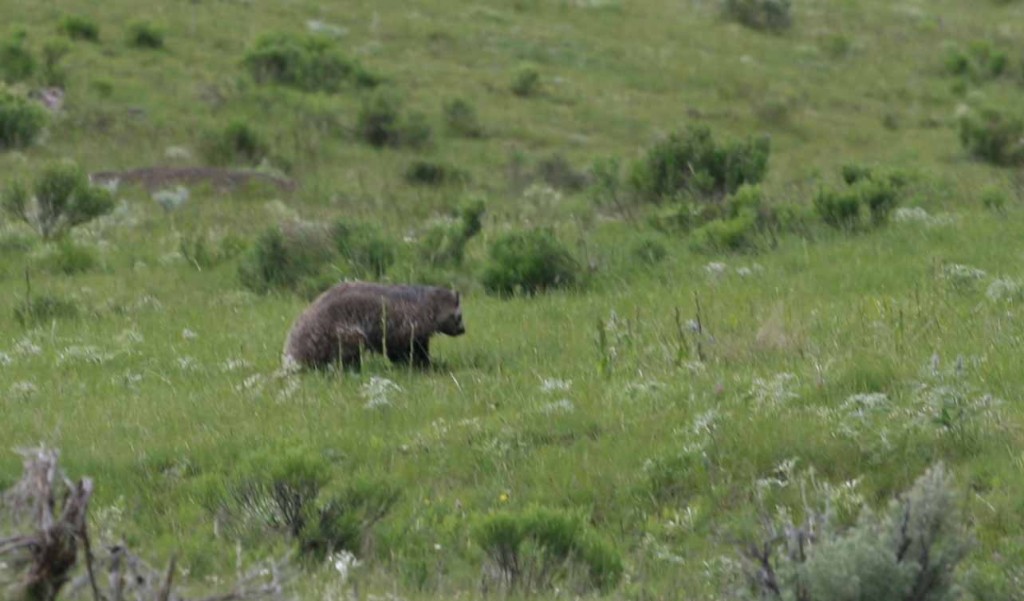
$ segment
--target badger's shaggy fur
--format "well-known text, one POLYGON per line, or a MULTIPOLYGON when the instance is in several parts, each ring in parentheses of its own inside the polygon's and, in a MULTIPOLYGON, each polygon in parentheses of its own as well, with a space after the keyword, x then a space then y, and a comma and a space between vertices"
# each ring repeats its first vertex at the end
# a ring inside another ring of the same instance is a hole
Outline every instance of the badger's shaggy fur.
POLYGON ((459 293, 448 289, 430 286, 388 285, 360 282, 346 282, 333 287, 322 294, 297 318, 288 335, 283 353, 285 371, 301 368, 323 368, 340 361, 343 367, 356 369, 360 367, 362 348, 384 354, 393 362, 411 363, 418 367, 430 366, 429 340, 436 332, 456 337, 465 333, 459 293))

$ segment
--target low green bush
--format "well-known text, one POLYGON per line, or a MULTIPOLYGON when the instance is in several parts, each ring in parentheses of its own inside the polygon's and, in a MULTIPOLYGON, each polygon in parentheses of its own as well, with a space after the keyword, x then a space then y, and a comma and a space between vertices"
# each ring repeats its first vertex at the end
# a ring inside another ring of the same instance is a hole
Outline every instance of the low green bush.
POLYGON ((997 49, 990 41, 980 40, 972 43, 967 47, 953 47, 948 49, 945 58, 945 69, 948 74, 965 78, 972 82, 978 83, 997 78, 1006 73, 1009 65, 1009 56, 1006 51, 997 49))
POLYGON ((49 120, 48 114, 44 108, 22 96, 7 90, 0 85, 0 150, 24 148, 33 144, 42 132, 49 120))
POLYGON ((74 40, 81 40, 93 42, 98 42, 100 39, 99 27, 95 21, 88 17, 80 15, 69 15, 62 16, 59 25, 59 31, 68 37, 74 40))
POLYGON ((317 91, 331 93, 339 91, 348 85, 358 88, 370 88, 379 84, 379 78, 365 69, 357 62, 345 56, 337 47, 334 41, 326 37, 285 33, 274 33, 261 36, 246 54, 243 63, 255 81, 261 84, 276 84, 309 92, 317 91))
POLYGON ((33 77, 38 68, 37 60, 31 51, 26 45, 27 34, 22 30, 14 32, 11 38, 0 42, 0 80, 10 83, 14 83, 27 80, 33 77))
POLYGON ((87 247, 75 244, 66 238, 61 240, 53 247, 52 252, 46 255, 42 261, 43 267, 51 272, 66 275, 73 275, 90 271, 96 268, 99 262, 95 251, 87 247))
POLYGON ((359 276, 371 276, 377 279, 381 278, 396 261, 395 241, 382 234, 378 228, 365 223, 338 221, 331 227, 331 234, 335 247, 341 258, 345 260, 353 274, 359 276))
POLYGON ((791 0, 722 0, 722 12, 725 17, 752 29, 771 32, 780 32, 789 28, 792 24, 791 0))
POLYGON ((80 313, 78 303, 55 295, 35 295, 18 303, 14 310, 14 318, 21 325, 27 327, 45 325, 57 320, 67 320, 79 318, 80 313))
POLYGON ((413 185, 440 186, 447 184, 462 183, 468 181, 468 174, 462 170, 447 164, 432 161, 416 160, 407 167, 404 176, 405 181, 413 185))
POLYGON ((164 32, 162 28, 152 23, 145 21, 138 21, 131 24, 128 29, 126 40, 128 45, 133 48, 158 50, 163 48, 165 43, 164 38, 164 32))
POLYGON ((767 171, 770 148, 769 138, 765 137, 730 142, 723 145, 716 142, 709 127, 694 124, 681 133, 672 134, 649 149, 645 157, 633 165, 630 180, 633 190, 641 199, 657 203, 673 200, 690 199, 702 201, 718 199, 737 190, 742 184, 756 184, 762 180, 767 171))
POLYGON ((497 584, 506 588, 508 592, 533 593, 549 591, 558 584, 567 583, 570 587, 584 587, 607 592, 617 586, 621 579, 624 569, 621 555, 612 543, 588 526, 581 516, 563 511, 539 507, 534 507, 518 513, 504 512, 494 513, 476 521, 472 533, 473 540, 484 550, 493 570, 498 575, 497 584))
POLYGON ((201 152, 208 163, 215 165, 238 165, 255 166, 270 154, 269 145, 262 134, 244 120, 235 119, 221 129, 209 132, 205 136, 201 146, 201 152))
POLYGON ((962 145, 970 155, 980 160, 999 166, 1019 166, 1024 164, 1024 121, 1021 117, 991 108, 984 108, 977 110, 971 110, 961 116, 959 122, 959 137, 962 145))
POLYGON ((484 201, 474 200, 465 204, 459 209, 455 220, 437 224, 426 231, 419 242, 420 256, 424 258, 426 263, 432 267, 457 267, 462 264, 465 254, 465 249, 468 242, 482 230, 482 219, 485 209, 484 201))
POLYGON ((480 138, 484 136, 484 131, 479 121, 475 107, 466 100, 460 98, 456 98, 444 103, 443 108, 443 118, 448 131, 455 135, 467 138, 480 138))
POLYGON ((91 185, 85 172, 74 163, 63 162, 50 165, 39 174, 34 183, 31 194, 22 183, 15 181, 0 195, 0 209, 10 217, 24 222, 32 227, 45 239, 54 239, 62 236, 73 227, 90 221, 113 210, 114 202, 112 194, 104 188, 91 185))
POLYGON ((300 292, 309 287, 311 282, 318 282, 326 265, 337 255, 328 233, 321 228, 303 224, 291 224, 284 227, 273 227, 263 232, 244 256, 239 267, 239 277, 243 286, 255 292, 263 294, 278 291, 300 292))
POLYGON ((529 97, 537 95, 541 89, 541 77, 539 71, 535 68, 531 66, 521 66, 515 73, 509 89, 518 97, 529 97))
POLYGON ((506 233, 492 243, 489 253, 489 260, 482 278, 482 283, 488 292, 504 296, 510 296, 517 293, 532 295, 551 289, 569 287, 579 280, 580 266, 570 252, 548 228, 506 233))
POLYGON ((842 176, 846 186, 840 189, 823 188, 818 191, 814 199, 814 207, 822 221, 833 228, 851 231, 880 227, 888 223, 891 214, 900 202, 907 179, 898 171, 882 172, 860 165, 845 165, 842 170, 842 176), (868 222, 864 221, 866 215, 868 222))
POLYGON ((406 146, 417 148, 427 145, 432 138, 432 131, 424 116, 420 113, 410 113, 403 116, 401 99, 391 90, 377 90, 363 101, 357 117, 356 131, 359 138, 374 147, 391 147, 406 146))

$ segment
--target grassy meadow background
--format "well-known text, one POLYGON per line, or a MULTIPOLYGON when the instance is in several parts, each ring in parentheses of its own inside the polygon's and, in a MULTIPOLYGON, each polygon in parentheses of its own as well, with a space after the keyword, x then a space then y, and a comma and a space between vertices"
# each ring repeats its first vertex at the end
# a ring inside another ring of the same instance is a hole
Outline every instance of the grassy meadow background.
MULTIPOLYGON (((735 587, 740 545, 757 534, 761 517, 785 507, 800 513, 807 497, 828 498, 848 526, 862 503, 880 509, 940 460, 954 476, 961 518, 976 542, 961 568, 963 599, 1019 599, 1024 534, 1023 323, 1024 251, 1021 166, 997 167, 971 157, 958 139, 958 114, 986 105, 1017 112, 1024 96, 1024 3, 957 0, 793 0, 792 26, 779 34, 752 30, 723 17, 719 2, 691 0, 354 1, 345 2, 0 0, 0 37, 25 31, 25 46, 38 52, 68 14, 89 17, 99 28, 99 41, 73 40, 63 61, 65 101, 37 144, 0 151, 0 181, 29 180, 54 160, 72 159, 89 172, 204 164, 203 144, 229 122, 244 122, 265 139, 269 166, 299 183, 293 193, 257 185, 227 193, 196 185, 180 208, 165 210, 142 186, 120 185, 113 213, 71 231, 74 247, 91 257, 85 270, 64 269, 59 243, 43 242, 13 218, 0 225, 0 486, 18 480, 21 459, 9 450, 43 443, 60 449, 69 475, 95 477, 94 529, 108 541, 123 540, 159 565, 175 554, 194 589, 212 588, 234 569, 238 551, 248 561, 285 553, 295 542, 243 513, 245 484, 292 465, 314 466, 327 488, 355 485, 393 495, 394 505, 352 548, 362 563, 344 578, 330 560, 302 561, 293 592, 299 599, 336 599, 352 594, 409 599, 480 597, 485 553, 473 538, 474 525, 492 513, 541 507, 576 512, 623 557, 623 581, 595 595, 629 599, 720 599, 735 587), (240 283, 239 264, 262 231, 293 220, 373 222, 396 244, 397 260, 382 279, 401 283, 438 277, 416 261, 424 229, 469 199, 484 201, 483 229, 468 245, 464 263, 443 276, 462 291, 467 335, 434 339, 435 370, 419 374, 373 357, 360 373, 276 377, 287 328, 309 300, 300 293, 254 294, 240 283), (592 188, 559 190, 535 174, 537 164, 558 155, 584 175, 596 160, 618 158, 625 171, 659 139, 693 124, 709 125, 718 140, 769 134, 772 150, 762 188, 768 202, 810 208, 819 188, 838 185, 843 164, 899 169, 909 177, 903 219, 852 234, 822 224, 737 253, 696 248, 689 234, 654 229, 643 202, 624 213, 594 204, 592 188), (310 25, 382 81, 375 91, 347 85, 333 94, 254 83, 242 60, 262 34, 308 32, 310 25), (487 293, 480 282, 490 244, 507 231, 550 225, 582 266, 582 286, 508 300, 487 293), (420 114, 433 133, 424 147, 374 148, 357 136, 360 107, 381 88, 400 99, 403 114, 420 114), (949 74, 949 53, 983 42, 1007 53, 1006 71, 984 80, 949 74), (68 299, 79 317, 23 324, 14 317, 29 293, 68 299), (459 97, 476 109, 483 135, 457 136, 445 126, 444 105, 459 97), (438 186, 415 185, 403 174, 418 159, 456 167, 461 180, 438 186), (182 242, 198 236, 237 251, 201 267, 182 256, 182 242), (132 22, 155 24, 165 35, 160 50, 125 43, 132 22), (539 74, 539 89, 524 97, 509 90, 524 67, 539 74), (638 256, 646 243, 665 250, 655 261, 638 256)), ((549 590, 539 596, 571 597, 573 590, 549 590)))

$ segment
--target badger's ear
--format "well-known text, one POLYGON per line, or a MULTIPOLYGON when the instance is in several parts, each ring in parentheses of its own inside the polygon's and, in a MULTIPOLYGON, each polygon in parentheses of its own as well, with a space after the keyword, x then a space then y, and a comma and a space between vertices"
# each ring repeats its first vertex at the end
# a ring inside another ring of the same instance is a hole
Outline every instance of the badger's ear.
POLYGON ((460 297, 460 293, 458 291, 454 291, 456 305, 459 305, 461 301, 460 297))

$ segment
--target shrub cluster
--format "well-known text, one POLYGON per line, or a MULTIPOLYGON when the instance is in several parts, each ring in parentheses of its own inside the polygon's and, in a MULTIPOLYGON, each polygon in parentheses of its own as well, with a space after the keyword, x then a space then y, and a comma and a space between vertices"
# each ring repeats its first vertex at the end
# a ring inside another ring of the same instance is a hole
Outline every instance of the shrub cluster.
POLYGON ((44 108, 22 96, 6 89, 0 84, 0 150, 23 148, 34 143, 48 122, 48 116, 44 108))
POLYGON ((201 152, 208 163, 215 165, 239 165, 255 166, 270 154, 269 146, 262 134, 243 120, 234 120, 221 129, 207 133, 201 146, 201 152))
POLYGON ((521 66, 515 73, 509 89, 518 97, 529 97, 537 95, 541 90, 541 77, 539 71, 535 68, 531 66, 521 66))
POLYGON ((829 514, 813 511, 805 523, 794 523, 791 519, 775 525, 764 542, 750 545, 744 566, 747 586, 733 597, 739 599, 803 599, 807 601, 863 600, 882 601, 912 601, 954 598, 954 570, 965 557, 971 542, 957 508, 949 476, 940 464, 921 476, 906 495, 891 504, 887 511, 877 515, 865 511, 856 525, 845 532, 828 525, 829 514))
POLYGON ((276 291, 291 291, 311 298, 344 277, 382 277, 396 259, 395 243, 381 234, 376 228, 368 224, 339 222, 327 227, 301 222, 297 222, 278 227, 270 228, 258 237, 239 265, 239 274, 242 285, 258 294, 276 291))
POLYGON ((84 16, 78 15, 64 15, 59 24, 59 31, 71 39, 76 40, 81 40, 93 42, 98 42, 100 38, 99 27, 94 20, 84 16))
POLYGON ((551 289, 571 286, 579 280, 580 266, 569 250, 562 244, 550 229, 536 229, 507 233, 495 240, 489 250, 489 261, 483 274, 482 283, 488 292, 504 296, 509 296, 519 293, 531 295, 551 289))
POLYGON ((402 113, 402 103, 398 96, 387 90, 379 90, 364 99, 357 117, 357 136, 374 147, 389 147, 407 146, 417 148, 425 146, 431 141, 432 132, 425 116, 419 113, 402 113))
POLYGON ((128 45, 133 48, 158 50, 164 48, 164 33, 163 29, 152 23, 145 21, 138 21, 131 24, 128 29, 126 40, 128 45))
POLYGON ((344 550, 359 555, 365 548, 364 541, 374 526, 388 514, 399 498, 399 490, 389 482, 358 477, 342 484, 331 477, 329 465, 312 450, 300 448, 260 454, 243 462, 226 504, 227 513, 233 517, 233 526, 240 535, 258 536, 268 530, 286 535, 295 542, 302 557, 322 562, 329 554, 344 550))
POLYGON ((404 175, 405 181, 413 185, 438 186, 457 183, 465 183, 468 179, 468 173, 454 166, 434 161, 418 160, 410 164, 407 168, 404 175))
POLYGON ((722 0, 722 12, 725 17, 752 29, 771 32, 780 32, 789 28, 792 24, 791 5, 791 0, 722 0))
POLYGON ((37 59, 26 45, 27 34, 23 31, 17 31, 8 39, 0 42, 0 79, 9 83, 13 83, 28 80, 34 75, 38 67, 37 59))
POLYGON ((452 134, 467 138, 480 138, 484 136, 484 131, 479 121, 475 107, 464 99, 458 98, 443 103, 443 117, 447 128, 452 134))
POLYGON ((0 209, 10 217, 25 222, 36 230, 46 240, 62 236, 70 229, 112 211, 115 203, 111 194, 107 189, 91 185, 85 172, 73 163, 56 163, 44 169, 36 179, 31 192, 20 182, 11 183, 0 197, 0 209))
POLYGON ((520 513, 499 512, 478 520, 473 530, 473 539, 486 553, 500 586, 523 593, 543 592, 562 582, 604 591, 614 588, 621 581, 623 566, 621 555, 612 544, 587 525, 581 516, 553 509, 534 507, 520 513), (582 574, 573 572, 582 567, 582 574))
POLYGON ((995 48, 992 43, 986 40, 981 40, 970 44, 967 48, 957 47, 950 48, 947 52, 945 59, 945 71, 951 75, 962 77, 972 82, 977 83, 997 78, 1006 73, 1009 65, 1009 56, 1007 52, 995 48))
POLYGON ((80 314, 78 303, 58 296, 48 295, 35 295, 30 298, 23 300, 14 308, 14 318, 21 325, 27 327, 48 324, 56 320, 65 319, 77 319, 80 314))
POLYGON ((959 136, 962 144, 969 154, 978 159, 999 166, 1018 166, 1024 164, 1024 119, 992 108, 982 108, 983 109, 969 111, 962 115, 959 122, 959 136))
POLYGON ((822 221, 831 227, 848 231, 854 231, 879 227, 888 223, 891 213, 898 206, 906 180, 899 172, 879 173, 869 168, 855 165, 848 165, 843 168, 843 177, 846 187, 839 189, 824 188, 818 191, 814 199, 814 207, 822 221))
POLYGON ((309 92, 337 92, 347 84, 362 88, 373 87, 379 83, 379 78, 366 70, 359 63, 344 56, 331 39, 323 37, 285 33, 274 33, 261 36, 246 54, 243 62, 255 81, 262 84, 276 84, 309 92))
POLYGON ((659 203, 670 200, 689 199, 716 199, 736 191, 742 184, 757 184, 767 172, 770 144, 768 137, 751 138, 722 145, 716 142, 709 127, 695 124, 683 132, 673 134, 653 146, 642 160, 634 165, 630 179, 633 189, 641 199, 659 203))
POLYGON ((459 209, 457 219, 452 222, 441 223, 428 230, 422 237, 419 244, 420 248, 420 254, 431 267, 456 267, 462 264, 465 254, 465 249, 468 242, 482 230, 482 219, 485 209, 484 201, 476 200, 468 203, 459 209))

